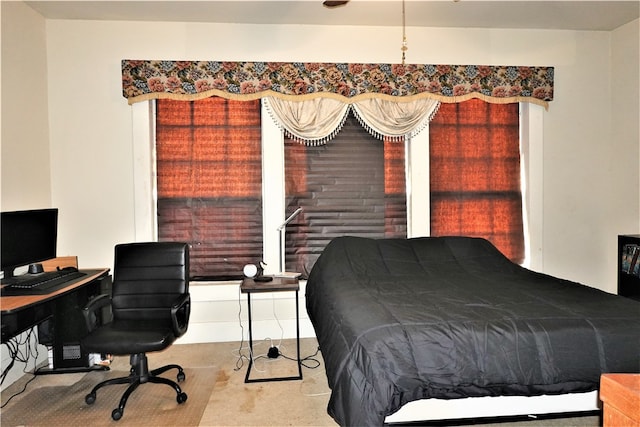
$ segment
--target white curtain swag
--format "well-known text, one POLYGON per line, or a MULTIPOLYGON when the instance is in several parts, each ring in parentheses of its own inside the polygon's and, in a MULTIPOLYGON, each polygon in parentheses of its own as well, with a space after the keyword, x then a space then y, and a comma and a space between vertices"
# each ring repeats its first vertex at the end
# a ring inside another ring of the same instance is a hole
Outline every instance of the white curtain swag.
POLYGON ((350 105, 331 98, 317 98, 301 101, 290 101, 272 97, 264 97, 264 101, 268 111, 278 126, 285 131, 294 139, 309 145, 322 145, 335 136, 341 129, 346 119, 350 105))
POLYGON ((375 98, 365 99, 350 104, 331 98, 317 98, 300 101, 293 101, 270 97, 264 97, 263 101, 276 124, 292 138, 307 145, 318 145, 325 144, 339 132, 345 122, 348 112, 352 108, 360 123, 375 137, 381 139, 386 136, 400 141, 406 136, 415 136, 426 127, 437 111, 440 102, 432 99, 422 99, 405 102, 396 102, 375 98))
POLYGON ((373 135, 380 139, 387 137, 395 138, 399 140, 403 139, 405 135, 415 136, 426 127, 437 111, 440 104, 438 100, 424 99, 405 102, 396 102, 375 98, 371 98, 354 103, 352 107, 360 123, 373 135))

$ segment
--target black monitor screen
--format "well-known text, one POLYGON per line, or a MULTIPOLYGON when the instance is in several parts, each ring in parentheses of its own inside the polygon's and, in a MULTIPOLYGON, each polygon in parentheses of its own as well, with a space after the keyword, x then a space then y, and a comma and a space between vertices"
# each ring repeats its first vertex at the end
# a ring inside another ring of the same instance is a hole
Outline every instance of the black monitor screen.
POLYGON ((36 210, 0 212, 0 252, 0 263, 5 278, 13 277, 13 270, 17 267, 39 262, 56 257, 57 241, 58 209, 42 209, 36 210))

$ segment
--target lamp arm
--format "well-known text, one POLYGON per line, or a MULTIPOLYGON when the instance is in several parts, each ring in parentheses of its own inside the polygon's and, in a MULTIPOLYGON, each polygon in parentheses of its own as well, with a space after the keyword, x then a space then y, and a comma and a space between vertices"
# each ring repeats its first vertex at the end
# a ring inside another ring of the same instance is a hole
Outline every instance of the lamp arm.
POLYGON ((285 239, 286 225, 290 223, 297 215, 299 215, 303 208, 299 207, 280 225, 276 228, 280 234, 279 238, 280 260, 280 273, 284 273, 285 267, 285 239))
POLYGON ((281 225, 277 227, 277 230, 280 231, 284 229, 288 223, 289 223, 302 211, 302 207, 298 207, 281 225))

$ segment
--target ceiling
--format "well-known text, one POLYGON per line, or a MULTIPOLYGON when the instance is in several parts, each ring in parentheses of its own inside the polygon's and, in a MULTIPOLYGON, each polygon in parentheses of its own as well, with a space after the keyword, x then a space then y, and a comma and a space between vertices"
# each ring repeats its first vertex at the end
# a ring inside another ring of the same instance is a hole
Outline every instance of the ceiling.
MULTIPOLYGON (((321 0, 273 1, 269 0, 201 1, 79 1, 25 1, 28 5, 48 19, 156 21, 262 24, 401 26, 402 22, 402 5, 401 1, 363 0, 351 0, 347 5, 333 9, 324 8, 321 0)), ((638 18, 640 11, 640 0, 612 1, 528 1, 434 0, 428 1, 406 0, 406 26, 483 28, 550 29, 609 31, 638 18)))

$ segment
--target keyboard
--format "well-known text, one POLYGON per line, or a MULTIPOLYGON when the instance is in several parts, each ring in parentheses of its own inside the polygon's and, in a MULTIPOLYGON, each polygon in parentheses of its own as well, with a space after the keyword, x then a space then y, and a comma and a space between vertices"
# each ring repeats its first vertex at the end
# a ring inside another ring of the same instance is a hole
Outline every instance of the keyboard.
POLYGON ((67 286, 71 282, 86 275, 86 273, 81 272, 76 269, 71 268, 62 270, 42 273, 26 278, 19 277, 16 282, 12 281, 0 289, 1 295, 29 295, 46 294, 67 286))

